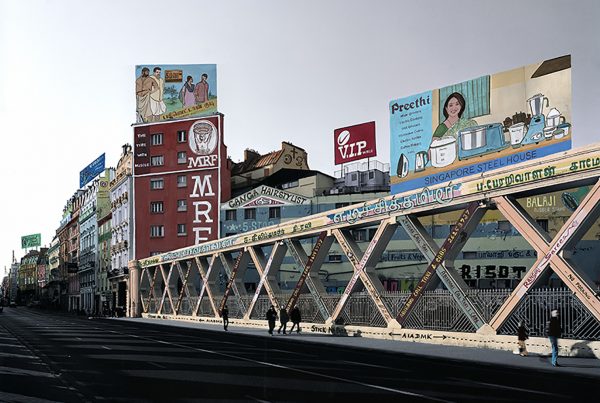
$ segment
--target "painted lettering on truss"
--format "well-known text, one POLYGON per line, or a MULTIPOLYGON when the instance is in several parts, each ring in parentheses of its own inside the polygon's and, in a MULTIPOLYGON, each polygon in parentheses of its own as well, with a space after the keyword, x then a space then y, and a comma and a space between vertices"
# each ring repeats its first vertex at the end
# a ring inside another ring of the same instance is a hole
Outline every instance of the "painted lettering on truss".
POLYGON ((539 276, 546 267, 551 259, 555 255, 562 249, 576 229, 579 225, 578 220, 574 219, 561 235, 557 241, 548 252, 544 256, 540 263, 533 269, 527 279, 524 283, 523 287, 527 289, 531 287, 535 282, 539 276))
POLYGON ((328 218, 335 224, 346 222, 352 224, 357 222, 362 219, 376 216, 385 215, 398 211, 403 211, 435 203, 440 204, 445 204, 449 203, 453 200, 455 192, 459 191, 460 185, 450 183, 443 187, 435 189, 424 188, 420 191, 404 196, 394 196, 389 199, 382 198, 375 202, 366 202, 361 206, 352 208, 329 215, 328 218))

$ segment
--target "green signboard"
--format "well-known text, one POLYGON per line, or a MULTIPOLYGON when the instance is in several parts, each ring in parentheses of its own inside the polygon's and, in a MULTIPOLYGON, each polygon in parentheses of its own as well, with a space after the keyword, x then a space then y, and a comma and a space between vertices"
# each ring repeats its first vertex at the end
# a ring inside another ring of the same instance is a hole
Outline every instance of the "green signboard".
POLYGON ((25 249, 30 248, 37 247, 41 246, 41 235, 39 232, 38 234, 34 234, 21 237, 22 248, 25 249))

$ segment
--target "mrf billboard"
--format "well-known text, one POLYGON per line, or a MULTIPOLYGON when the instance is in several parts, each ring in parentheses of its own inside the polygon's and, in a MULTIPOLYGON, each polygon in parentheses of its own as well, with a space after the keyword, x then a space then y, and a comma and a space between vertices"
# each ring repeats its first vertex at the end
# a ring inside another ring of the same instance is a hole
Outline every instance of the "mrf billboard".
POLYGON ((373 157, 377 155, 376 148, 376 140, 375 121, 359 124, 334 130, 334 141, 335 163, 337 165, 369 157, 373 157))
POLYGON ((442 88, 427 91, 411 96, 393 100, 389 103, 390 123, 390 177, 392 194, 449 182, 473 175, 527 161, 570 149, 572 136, 571 117, 571 59, 568 55, 500 73, 484 76, 442 88))

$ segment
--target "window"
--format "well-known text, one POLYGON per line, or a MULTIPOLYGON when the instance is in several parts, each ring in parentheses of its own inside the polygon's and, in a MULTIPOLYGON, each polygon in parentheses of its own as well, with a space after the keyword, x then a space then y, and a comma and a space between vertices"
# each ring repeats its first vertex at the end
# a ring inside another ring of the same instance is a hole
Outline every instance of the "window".
POLYGON ((477 252, 473 251, 466 251, 462 252, 463 255, 463 259, 477 259, 477 252))
POLYGON ((375 175, 374 171, 369 171, 368 175, 368 179, 371 180, 375 178, 375 175))
POLYGON ((372 228, 368 229, 368 241, 372 241, 375 236, 375 234, 377 230, 376 228, 372 228))
POLYGON ((252 208, 250 209, 245 209, 244 212, 244 219, 256 219, 256 209, 252 208))
POLYGON ((177 186, 180 187, 186 187, 187 185, 187 176, 185 175, 178 175, 177 178, 177 186))
POLYGON ((153 256, 161 254, 163 252, 157 251, 152 251, 154 252, 150 252, 150 256, 153 256))
POLYGON ((164 237, 164 226, 162 225, 152 225, 150 228, 150 236, 153 237, 164 237))
POLYGON ((150 188, 154 190, 155 189, 163 189, 164 187, 164 181, 161 177, 160 179, 151 179, 150 184, 150 188))
POLYGON ((366 235, 366 230, 362 229, 358 229, 360 230, 352 230, 353 235, 355 240, 358 241, 366 241, 367 233, 366 235))
POLYGON ((511 228, 509 221, 498 221, 498 228, 497 226, 498 231, 507 232, 509 232, 511 228))
POLYGON ((164 165, 164 156, 160 155, 158 156, 152 156, 151 159, 151 165, 154 166, 160 166, 164 165))
POLYGON ((279 207, 270 207, 269 210, 269 219, 276 219, 281 217, 281 208, 279 207))
POLYGON ((177 234, 178 236, 182 236, 187 235, 186 230, 186 224, 177 224, 177 234))
POLYGON ((335 209, 336 209, 348 206, 351 203, 347 202, 341 202, 339 203, 335 203, 335 209))
POLYGON ((237 211, 235 210, 226 210, 226 220, 236 220, 237 218, 237 211))
POLYGON ((183 143, 187 141, 186 131, 182 130, 180 131, 178 131, 177 134, 178 141, 179 143, 183 143))
POLYGON ((543 231, 548 232, 548 219, 537 219, 536 222, 541 228, 543 231))
POLYGON ((177 211, 187 211, 187 200, 185 199, 181 199, 177 201, 177 211))
POLYGON ((357 173, 352 173, 351 176, 351 180, 352 182, 356 182, 358 178, 357 173))
POLYGON ((329 255, 328 256, 328 261, 331 262, 341 262, 341 255, 339 254, 331 254, 329 255))
POLYGON ((294 181, 282 184, 281 188, 284 189, 286 189, 296 187, 300 184, 299 183, 296 179, 296 181, 294 181))
POLYGON ((151 202, 151 206, 150 207, 151 213, 163 213, 164 209, 164 204, 162 201, 158 201, 156 202, 151 202))
POLYGON ((186 163, 187 159, 186 152, 184 151, 182 151, 177 153, 177 160, 178 164, 181 164, 186 163))
POLYGON ((163 143, 163 135, 162 133, 158 133, 156 134, 152 134, 151 137, 151 145, 162 145, 163 143))

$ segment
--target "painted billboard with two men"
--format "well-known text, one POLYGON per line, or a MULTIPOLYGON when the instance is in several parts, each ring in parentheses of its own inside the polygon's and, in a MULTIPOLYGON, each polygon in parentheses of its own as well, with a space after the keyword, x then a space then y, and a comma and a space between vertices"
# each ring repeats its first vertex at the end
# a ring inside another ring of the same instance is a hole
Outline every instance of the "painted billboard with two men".
POLYGON ((149 123, 198 116, 214 115, 217 111, 217 87, 216 64, 164 65, 148 65, 138 65, 135 70, 136 76, 135 84, 136 98, 136 123, 149 123))

